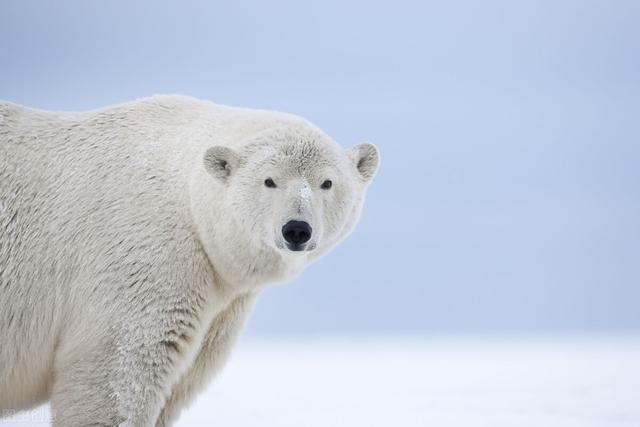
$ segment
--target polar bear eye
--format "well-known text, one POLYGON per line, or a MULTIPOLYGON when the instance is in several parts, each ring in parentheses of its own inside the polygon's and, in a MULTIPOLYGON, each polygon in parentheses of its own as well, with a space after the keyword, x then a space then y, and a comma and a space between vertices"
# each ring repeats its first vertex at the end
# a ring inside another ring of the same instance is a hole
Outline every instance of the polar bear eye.
POLYGON ((275 183, 271 178, 267 178, 264 182, 265 186, 271 188, 276 188, 276 184, 275 183))
POLYGON ((332 181, 330 180, 326 180, 321 184, 321 188, 326 190, 331 188, 332 186, 332 181))

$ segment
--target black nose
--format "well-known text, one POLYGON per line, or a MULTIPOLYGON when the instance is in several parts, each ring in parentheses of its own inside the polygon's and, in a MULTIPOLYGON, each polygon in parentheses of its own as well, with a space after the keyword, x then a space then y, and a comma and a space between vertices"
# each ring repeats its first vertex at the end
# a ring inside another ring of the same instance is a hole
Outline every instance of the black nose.
POLYGON ((285 239, 289 244, 296 245, 300 245, 305 243, 310 240, 312 232, 311 226, 307 222, 301 221, 297 221, 293 220, 288 222, 284 225, 282 229, 282 233, 285 239))

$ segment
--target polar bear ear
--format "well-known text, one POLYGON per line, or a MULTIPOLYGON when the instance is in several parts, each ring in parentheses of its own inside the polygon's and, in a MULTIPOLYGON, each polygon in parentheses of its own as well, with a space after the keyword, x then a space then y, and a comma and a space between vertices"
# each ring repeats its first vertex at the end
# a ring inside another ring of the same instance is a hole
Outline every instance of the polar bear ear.
POLYGON ((235 151, 227 147, 221 146, 215 146, 208 149, 205 154, 203 160, 206 170, 213 176, 219 179, 225 180, 233 173, 240 163, 240 157, 235 151))
POLYGON ((363 143, 355 146, 351 149, 349 153, 357 168, 362 177, 367 181, 370 181, 375 175, 377 171, 379 163, 379 153, 377 149, 373 144, 367 143, 363 143))

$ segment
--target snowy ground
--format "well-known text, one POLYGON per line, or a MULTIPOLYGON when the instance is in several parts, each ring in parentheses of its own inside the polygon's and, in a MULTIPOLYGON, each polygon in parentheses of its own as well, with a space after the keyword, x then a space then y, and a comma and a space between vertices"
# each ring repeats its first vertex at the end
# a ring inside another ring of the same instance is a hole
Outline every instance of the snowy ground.
MULTIPOLYGON (((177 426, 204 426, 219 425, 243 427, 266 426, 283 427, 422 426, 561 427, 640 426, 640 336, 527 338, 333 339, 293 339, 245 340, 239 345, 227 367, 215 382, 180 418, 177 426)), ((49 416, 45 406, 33 412, 20 414, 11 421, 0 421, 1 426, 44 425, 49 416)))

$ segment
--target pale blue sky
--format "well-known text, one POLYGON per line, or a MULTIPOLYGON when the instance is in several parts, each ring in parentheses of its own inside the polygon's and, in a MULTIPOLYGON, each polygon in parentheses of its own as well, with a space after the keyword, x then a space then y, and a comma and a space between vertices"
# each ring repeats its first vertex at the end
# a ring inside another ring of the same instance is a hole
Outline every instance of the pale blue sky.
POLYGON ((317 1, 235 2, 79 1, 5 1, 0 4, 0 98, 44 109, 83 110, 159 93, 181 93, 233 105, 276 109, 300 114, 315 122, 346 147, 365 140, 377 144, 382 153, 382 168, 372 187, 359 230, 336 251, 308 270, 296 283, 265 291, 249 324, 250 333, 380 333, 525 332, 640 328, 640 3, 636 1, 451 1, 429 2, 317 1))

